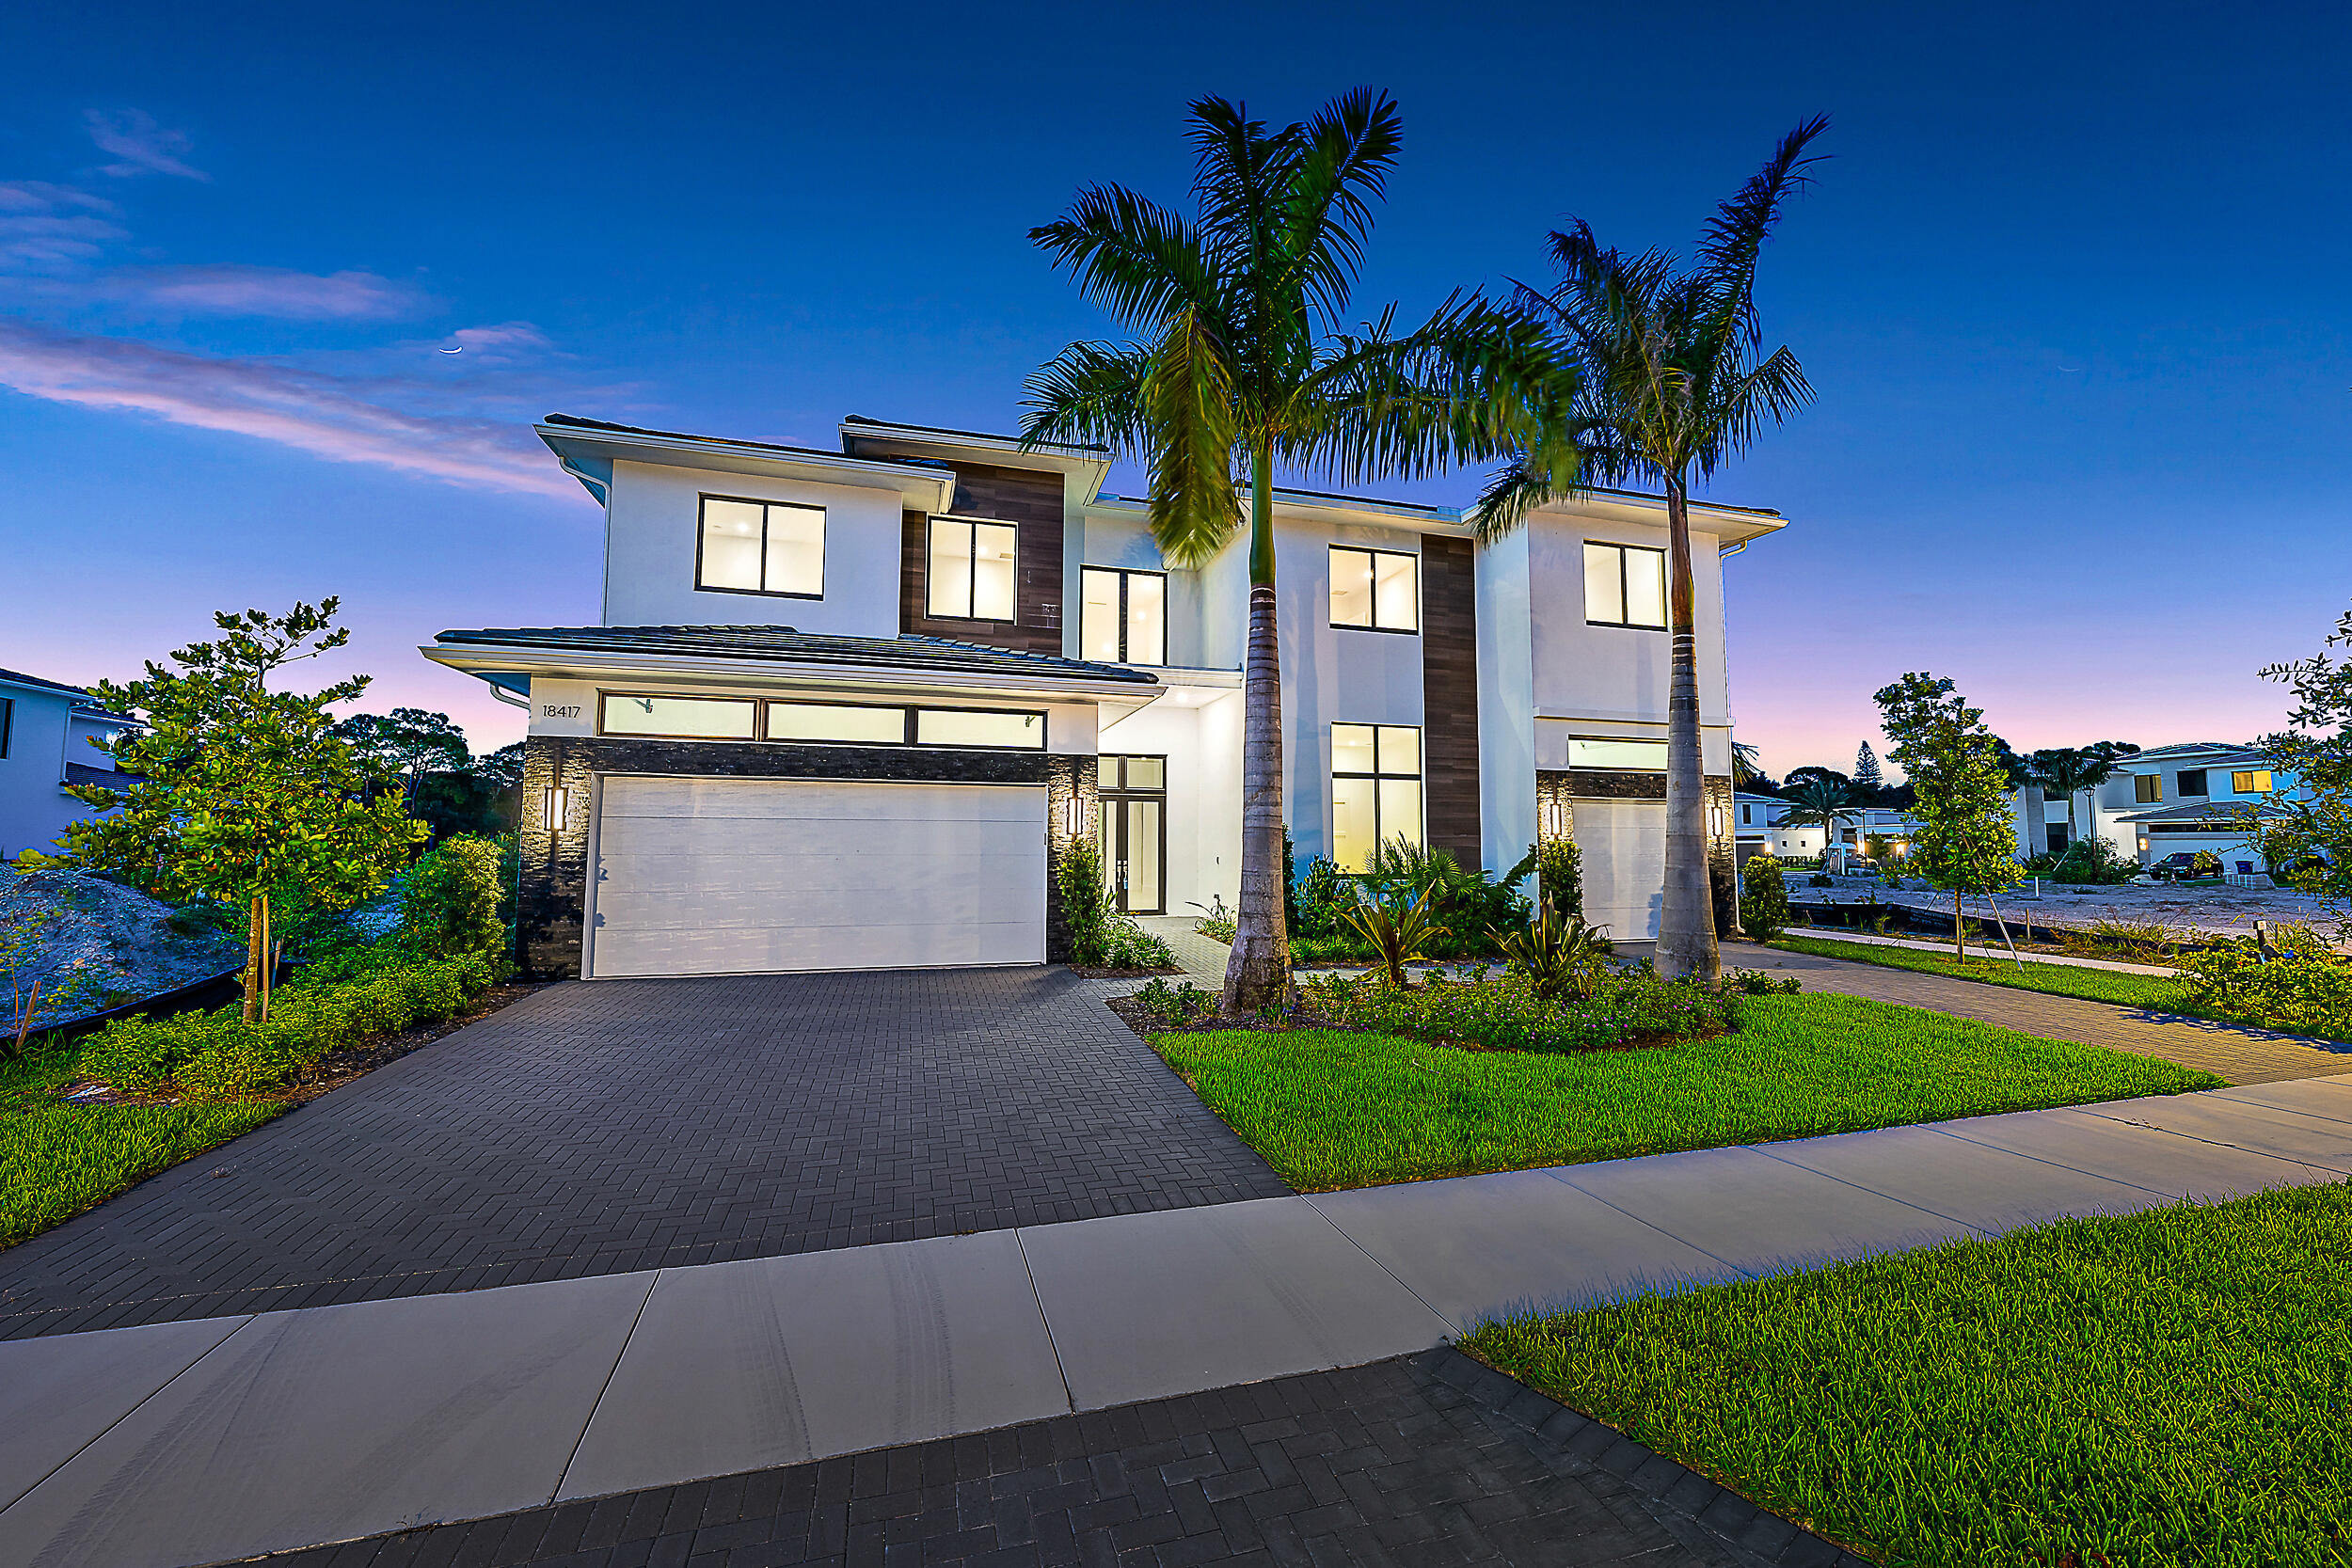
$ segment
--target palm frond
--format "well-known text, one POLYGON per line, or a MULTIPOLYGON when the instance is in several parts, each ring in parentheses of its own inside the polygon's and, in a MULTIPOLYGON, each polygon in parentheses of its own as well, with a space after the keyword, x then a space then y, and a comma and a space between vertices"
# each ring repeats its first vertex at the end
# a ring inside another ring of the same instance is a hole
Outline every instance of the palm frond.
POLYGON ((1753 292, 1757 255, 1788 198, 1811 181, 1804 170, 1820 158, 1804 156, 1807 146, 1828 128, 1827 116, 1815 116, 1788 134, 1761 169, 1731 198, 1722 203, 1698 249, 1700 264, 1693 274, 1711 308, 1708 313, 1724 335, 1740 334, 1751 353, 1761 347, 1760 328, 1755 311, 1753 292))
POLYGON ((1710 477, 1726 458, 1741 452, 1771 424, 1776 424, 1809 404, 1814 394, 1794 356, 1783 345, 1755 370, 1708 387, 1708 400, 1694 411, 1693 424, 1703 436, 1692 442, 1690 452, 1692 464, 1703 477, 1710 477))
POLYGON ((1361 261, 1363 245, 1373 224, 1372 202, 1385 197, 1387 176, 1402 150, 1401 117, 1393 99, 1361 87, 1329 103, 1303 129, 1302 150, 1284 197, 1279 245, 1288 264, 1282 286, 1295 290, 1327 320, 1344 312, 1361 261))
POLYGON ((1151 352, 1142 346, 1084 341, 1071 344, 1025 379, 1021 439, 1025 447, 1033 448, 1046 443, 1078 441, 1104 444, 1122 456, 1138 457, 1149 451, 1151 434, 1145 390, 1152 365, 1151 352))
POLYGON ((1149 518, 1151 531, 1165 559, 1181 567, 1201 566, 1231 540, 1241 520, 1232 465, 1238 435, 1232 371, 1210 323, 1197 311, 1185 310, 1174 315, 1149 354, 1150 369, 1142 388, 1143 416, 1152 434, 1149 518))
POLYGON ((1086 187, 1064 217, 1031 230, 1030 240, 1052 255, 1056 268, 1069 267, 1085 296, 1134 329, 1150 330, 1178 309, 1216 309, 1216 272, 1203 253, 1200 235, 1178 215, 1123 186, 1107 184, 1086 187))

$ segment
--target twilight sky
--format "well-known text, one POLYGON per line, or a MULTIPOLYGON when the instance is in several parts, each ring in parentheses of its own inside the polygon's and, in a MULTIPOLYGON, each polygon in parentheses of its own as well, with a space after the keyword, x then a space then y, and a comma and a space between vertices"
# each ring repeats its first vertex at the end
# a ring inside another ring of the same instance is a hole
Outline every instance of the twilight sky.
MULTIPOLYGON (((1829 112, 1828 161, 1764 257, 1765 328, 1801 356, 1819 401, 1713 484, 1719 499, 1781 508, 1792 525, 1729 563, 1734 714, 1774 772, 1878 742, 1870 690, 1912 668, 1951 675, 2015 746, 2248 738, 2280 717, 2259 665, 2312 650, 2346 604, 2352 136, 2344 104, 2352 25, 2341 7, 1497 6, 755 7, 11 6, 0 27, 0 665, 70 682, 121 675, 209 630, 209 611, 342 594, 375 709, 406 703, 452 712, 484 749, 520 736, 519 716, 413 652, 439 627, 594 621, 600 515, 528 431, 551 409, 727 436, 830 445, 842 413, 1009 431, 1025 373, 1070 340, 1108 330, 1024 238, 1094 179, 1184 201, 1183 105, 1212 90, 1285 120, 1359 83, 1400 99, 1407 142, 1357 300, 1417 317, 1453 288, 1543 279, 1543 236, 1574 214, 1615 245, 1687 246, 1708 213, 1801 118, 1829 112)), ((1476 492, 1469 474, 1394 492, 1458 503, 1476 492)))

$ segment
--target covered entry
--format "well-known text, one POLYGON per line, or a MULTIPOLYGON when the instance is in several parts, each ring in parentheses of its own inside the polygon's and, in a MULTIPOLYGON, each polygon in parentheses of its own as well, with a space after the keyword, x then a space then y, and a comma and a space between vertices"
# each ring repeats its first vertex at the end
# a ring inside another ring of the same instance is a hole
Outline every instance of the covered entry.
POLYGON ((584 974, 597 977, 713 974, 816 970, 1041 963, 1045 956, 1047 796, 1043 785, 619 776, 602 778, 597 793, 584 974))

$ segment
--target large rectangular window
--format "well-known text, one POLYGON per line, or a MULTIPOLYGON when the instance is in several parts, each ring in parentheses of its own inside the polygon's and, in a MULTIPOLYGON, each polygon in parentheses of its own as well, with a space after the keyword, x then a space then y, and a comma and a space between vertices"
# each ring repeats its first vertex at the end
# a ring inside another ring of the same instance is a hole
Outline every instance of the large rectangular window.
POLYGON ((2176 774, 2176 786, 2178 794, 2185 799, 2208 797, 2208 769, 2183 769, 2176 774))
POLYGON ((1413 553, 1335 546, 1329 547, 1330 596, 1330 625, 1336 628, 1410 632, 1419 630, 1418 557, 1413 553))
POLYGON ((766 738, 771 740, 826 743, 906 745, 908 714, 904 707, 818 703, 770 703, 767 708, 766 738))
POLYGON ((1046 742, 1043 713, 926 708, 917 712, 916 744, 931 746, 1042 750, 1046 742))
POLYGON ((1017 527, 1009 524, 935 517, 930 523, 927 575, 927 613, 930 618, 987 620, 1011 622, 1016 620, 1017 527))
POLYGON ((2266 769, 2232 771, 2233 793, 2244 795, 2271 793, 2273 789, 2272 773, 2266 769))
POLYGON ((1665 578, 1666 554, 1664 550, 1587 541, 1585 545, 1584 566, 1587 624, 1664 630, 1668 620, 1665 578))
POLYGON ((1418 847, 1422 841, 1422 736, 1417 727, 1336 723, 1331 726, 1333 825, 1332 859, 1344 873, 1362 873, 1375 846, 1400 840, 1418 847))
POLYGON ((2152 803, 2160 802, 2162 799, 2162 778, 2160 774, 2141 774, 2134 776, 2135 798, 2136 803, 2152 803))
POLYGON ((600 732, 612 735, 701 738, 753 739, 758 705, 752 700, 666 696, 644 696, 606 693, 601 699, 600 732))
POLYGON ((1571 738, 1568 743, 1568 764, 1571 768, 1622 771, 1664 772, 1667 767, 1668 743, 1661 740, 1591 738, 1571 738))
POLYGON ((720 497, 704 496, 698 543, 696 583, 698 589, 821 599, 823 589, 824 511, 820 508, 720 497))
POLYGON ((1081 569, 1081 657, 1099 662, 1159 665, 1166 663, 1166 577, 1157 572, 1086 566, 1081 569))

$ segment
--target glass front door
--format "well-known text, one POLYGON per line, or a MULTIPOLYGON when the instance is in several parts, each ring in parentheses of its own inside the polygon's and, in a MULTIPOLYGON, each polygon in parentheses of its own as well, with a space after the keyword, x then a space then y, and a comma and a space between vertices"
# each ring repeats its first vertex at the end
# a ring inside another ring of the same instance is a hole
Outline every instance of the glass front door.
POLYGON ((1165 913, 1166 765, 1164 756, 1104 756, 1099 759, 1101 856, 1106 885, 1116 910, 1126 914, 1165 913))

